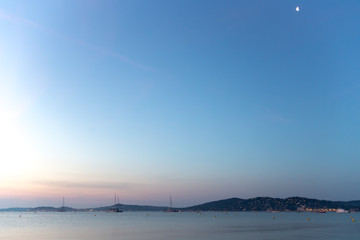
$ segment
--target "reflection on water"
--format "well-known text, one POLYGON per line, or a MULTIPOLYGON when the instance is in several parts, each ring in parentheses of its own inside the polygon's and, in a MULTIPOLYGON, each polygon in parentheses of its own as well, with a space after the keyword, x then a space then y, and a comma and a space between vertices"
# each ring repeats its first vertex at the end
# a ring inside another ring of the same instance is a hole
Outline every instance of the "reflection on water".
POLYGON ((360 213, 342 214, 328 213, 324 214, 308 213, 285 213, 213 212, 197 213, 189 212, 183 213, 147 212, 134 212, 112 213, 96 212, 76 213, 72 212, 58 213, 5 213, 0 213, 0 239, 53 240, 113 240, 117 239, 126 240, 138 240, 145 239, 164 240, 172 239, 177 240, 234 239, 264 239, 268 240, 275 239, 349 239, 357 239, 360 235, 360 213), (351 216, 358 221, 353 223, 351 216))

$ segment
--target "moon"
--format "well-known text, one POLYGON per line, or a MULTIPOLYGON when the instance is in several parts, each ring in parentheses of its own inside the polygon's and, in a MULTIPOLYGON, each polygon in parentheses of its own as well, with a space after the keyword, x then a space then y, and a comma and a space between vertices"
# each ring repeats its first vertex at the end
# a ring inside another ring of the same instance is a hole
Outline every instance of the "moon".
POLYGON ((299 6, 297 6, 296 9, 297 12, 301 11, 300 10, 299 6))

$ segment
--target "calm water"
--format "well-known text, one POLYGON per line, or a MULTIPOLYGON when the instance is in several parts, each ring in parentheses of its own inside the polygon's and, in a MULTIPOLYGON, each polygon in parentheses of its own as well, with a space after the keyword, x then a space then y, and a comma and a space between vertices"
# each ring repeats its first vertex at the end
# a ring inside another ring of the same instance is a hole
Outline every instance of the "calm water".
POLYGON ((216 239, 220 240, 235 239, 239 240, 258 239, 314 239, 318 240, 345 239, 360 239, 360 213, 342 214, 328 213, 324 214, 306 213, 263 213, 233 212, 229 213, 217 212, 193 213, 136 212, 110 213, 101 212, 91 213, 75 213, 71 212, 61 213, 5 213, 0 213, 0 239, 48 240, 139 240, 143 239, 156 240, 181 240, 185 239, 190 240, 216 239), (352 222, 351 216, 357 221, 352 222))

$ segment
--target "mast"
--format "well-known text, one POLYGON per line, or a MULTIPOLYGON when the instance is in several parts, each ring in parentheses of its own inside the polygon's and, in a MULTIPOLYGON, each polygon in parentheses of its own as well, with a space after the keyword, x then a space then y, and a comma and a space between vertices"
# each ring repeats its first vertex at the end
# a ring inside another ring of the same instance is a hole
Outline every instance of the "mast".
POLYGON ((65 203, 64 198, 63 196, 62 206, 60 210, 59 211, 61 212, 65 212, 65 203))
POLYGON ((170 194, 170 210, 172 210, 172 196, 170 194))

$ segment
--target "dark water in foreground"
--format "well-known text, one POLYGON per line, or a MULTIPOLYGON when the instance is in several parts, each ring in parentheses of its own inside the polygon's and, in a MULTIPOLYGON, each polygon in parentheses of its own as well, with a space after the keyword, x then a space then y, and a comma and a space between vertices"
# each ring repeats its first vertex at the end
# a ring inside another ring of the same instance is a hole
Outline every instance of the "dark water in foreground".
POLYGON ((207 240, 238 240, 263 239, 267 240, 294 239, 303 239, 329 240, 336 239, 360 239, 360 213, 341 214, 331 213, 322 214, 310 213, 283 213, 215 212, 194 213, 136 212, 111 213, 97 212, 75 213, 71 212, 59 213, 0 213, 0 240, 14 239, 39 240, 138 240, 146 239, 153 240, 207 240), (353 216, 356 222, 351 221, 353 216))

